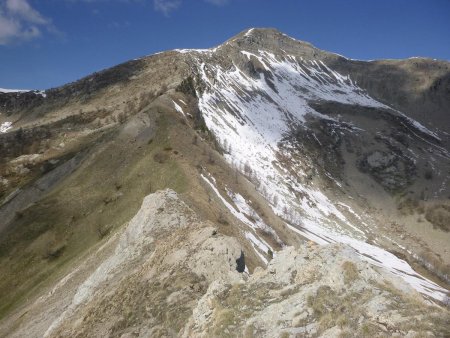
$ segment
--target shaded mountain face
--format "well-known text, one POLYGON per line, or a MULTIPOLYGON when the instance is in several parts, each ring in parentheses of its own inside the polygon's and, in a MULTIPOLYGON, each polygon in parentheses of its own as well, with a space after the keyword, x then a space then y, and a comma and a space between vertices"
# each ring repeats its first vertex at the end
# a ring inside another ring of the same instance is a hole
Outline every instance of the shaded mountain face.
MULTIPOLYGON (((70 324, 72 317, 93 322, 101 315, 93 310, 97 301, 106 309, 108 291, 115 292, 114 315, 120 325, 99 328, 101 335, 124 333, 139 321, 120 315, 120 297, 125 297, 124 281, 130 278, 143 289, 142 272, 134 275, 141 266, 152 279, 152 290, 167 290, 166 267, 175 273, 176 262, 166 262, 156 272, 150 268, 154 258, 145 256, 128 270, 116 265, 112 283, 101 279, 96 287, 108 286, 104 294, 86 306, 75 298, 103 265, 123 254, 113 245, 148 194, 171 187, 197 213, 194 229, 210 228, 227 243, 225 267, 222 255, 207 257, 231 277, 222 287, 213 286, 215 268, 195 270, 169 233, 162 236, 143 233, 149 247, 174 249, 173 259, 179 256, 183 272, 192 282, 190 305, 183 310, 183 322, 177 322, 171 335, 216 334, 200 327, 216 327, 215 331, 224 333, 221 323, 236 325, 222 318, 221 311, 242 295, 256 293, 262 304, 270 305, 263 293, 272 272, 248 278, 255 268, 273 264, 273 271, 286 268, 277 255, 313 270, 330 260, 314 264, 294 262, 295 252, 285 246, 306 250, 306 240, 327 246, 317 255, 345 257, 362 269, 375 269, 354 288, 373 287, 377 269, 394 280, 404 280, 396 288, 413 288, 429 301, 446 302, 448 292, 450 264, 450 142, 450 63, 419 58, 362 62, 326 52, 271 29, 250 29, 209 50, 177 50, 156 54, 96 73, 79 81, 43 92, 0 92, 0 272, 6 277, 0 281, 0 316, 5 318, 1 327, 20 336, 29 331, 13 331, 21 315, 30 310, 28 321, 34 321, 39 303, 27 304, 23 301, 65 286, 73 292, 61 302, 51 301, 37 335, 89 331, 94 325, 70 324), (210 320, 201 319, 208 298, 213 305, 210 320), (55 309, 70 305, 67 317, 55 317, 55 309), (238 272, 247 276, 238 282, 238 272)), ((330 278, 318 270, 300 283, 291 278, 293 297, 280 291, 287 303, 296 297, 304 303, 324 292, 342 299, 350 297, 333 287, 324 289, 342 268, 343 260, 329 264, 330 278), (308 293, 300 288, 301 283, 311 283, 308 293)), ((166 335, 174 319, 165 322, 149 309, 153 316, 143 332, 166 335), (160 322, 156 332, 150 328, 160 322)), ((255 311, 248 314, 253 324, 270 336, 272 331, 262 320, 273 312, 262 313, 256 304, 250 304, 255 311)), ((324 333, 311 309, 301 321, 318 335, 324 333)), ((195 239, 186 240, 186 230, 175 230, 195 253, 195 239)), ((286 276, 277 274, 273 282, 281 290, 286 276)), ((170 292, 180 292, 188 285, 174 284, 170 292)), ((133 295, 128 295, 130 312, 136 304, 133 295)), ((170 311, 182 305, 176 296, 170 311)), ((147 304, 166 301, 163 295, 147 304)), ((295 322, 295 312, 283 322, 295 322)), ((244 317, 235 309, 233 316, 244 317)), ((247 327, 239 320, 240 330, 247 327)))

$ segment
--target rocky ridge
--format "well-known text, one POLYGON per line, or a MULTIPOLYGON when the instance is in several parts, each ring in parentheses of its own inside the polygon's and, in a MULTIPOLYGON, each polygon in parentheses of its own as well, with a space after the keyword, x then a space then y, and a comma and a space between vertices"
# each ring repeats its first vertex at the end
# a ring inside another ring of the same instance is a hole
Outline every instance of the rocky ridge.
POLYGON ((219 233, 213 223, 201 221, 173 190, 158 191, 145 198, 139 211, 121 231, 114 235, 72 272, 60 280, 52 290, 32 304, 20 319, 22 323, 10 336, 81 337, 89 336, 136 337, 163 336, 208 337, 245 336, 271 337, 303 334, 329 336, 361 334, 400 335, 428 334, 442 336, 449 324, 448 312, 434 305, 427 305, 421 296, 406 284, 383 269, 376 269, 361 260, 351 248, 341 245, 287 247, 277 253, 266 269, 258 268, 251 274, 238 268, 246 263, 239 242, 235 239, 219 233))

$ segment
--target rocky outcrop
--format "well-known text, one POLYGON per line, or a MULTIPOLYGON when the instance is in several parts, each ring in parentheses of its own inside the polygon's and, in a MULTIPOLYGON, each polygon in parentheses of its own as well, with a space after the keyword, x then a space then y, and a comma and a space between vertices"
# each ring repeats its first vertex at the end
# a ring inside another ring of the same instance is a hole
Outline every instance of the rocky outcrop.
POLYGON ((418 334, 444 336, 450 317, 447 311, 434 305, 428 305, 420 295, 404 282, 382 269, 377 269, 360 259, 354 250, 342 245, 319 246, 311 244, 300 248, 288 247, 276 253, 266 269, 258 268, 251 275, 241 270, 245 263, 245 254, 239 241, 235 238, 219 234, 213 223, 201 221, 173 190, 163 190, 146 197, 139 211, 120 233, 114 235, 101 247, 26 310, 18 319, 22 324, 9 332, 9 336, 82 337, 90 336, 107 337, 262 337, 310 335, 323 337, 365 335, 411 335, 418 334))
POLYGON ((415 166, 413 160, 406 158, 402 162, 402 158, 393 153, 387 153, 379 151, 374 151, 364 155, 362 159, 358 164, 361 170, 368 173, 388 191, 398 191, 406 187, 411 182, 415 172, 415 166))
MULTIPOLYGON (((212 282, 222 280, 226 283, 235 283, 242 279, 242 274, 237 271, 237 261, 241 256, 241 247, 236 239, 218 234, 213 224, 200 221, 189 207, 180 200, 173 190, 164 190, 150 195, 145 198, 139 211, 120 233, 115 235, 85 262, 53 288, 49 294, 38 300, 31 312, 38 317, 40 325, 24 325, 13 336, 44 336, 48 337, 71 336, 75 337, 96 336, 125 336, 136 333, 140 336, 176 336, 184 326, 193 308, 212 282), (63 308, 59 314, 54 308, 63 308), (72 280, 80 280, 74 286, 72 280), (61 304, 61 294, 65 295, 61 304)), ((27 318, 27 323, 35 323, 34 318, 27 318)))
POLYGON ((184 332, 184 337, 231 337, 235 336, 258 337, 276 337, 319 336, 323 337, 352 336, 414 336, 422 334, 432 336, 444 336, 450 321, 449 312, 434 306, 427 306, 416 292, 399 279, 394 278, 383 270, 378 270, 361 260, 351 248, 341 245, 315 246, 297 249, 290 247, 279 252, 265 270, 258 268, 247 280, 235 284, 218 282, 211 285, 194 310, 191 320, 184 332))
POLYGON ((6 93, 0 92, 0 113, 5 113, 7 116, 15 112, 28 109, 31 107, 39 105, 43 103, 44 97, 41 93, 33 91, 28 91, 24 92, 8 92, 6 93))

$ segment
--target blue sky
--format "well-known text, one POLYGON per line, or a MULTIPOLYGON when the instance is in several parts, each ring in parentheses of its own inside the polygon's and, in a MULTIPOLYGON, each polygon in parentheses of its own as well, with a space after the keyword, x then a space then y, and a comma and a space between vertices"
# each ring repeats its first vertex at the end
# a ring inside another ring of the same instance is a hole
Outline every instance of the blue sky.
POLYGON ((217 45, 241 31, 251 27, 274 27, 295 38, 307 41, 320 48, 358 59, 399 58, 422 56, 450 60, 450 0, 309 0, 73 0, 0 0, 0 88, 15 88, 44 89, 57 86, 73 81, 91 73, 134 58, 160 51, 177 48, 205 48, 217 45))

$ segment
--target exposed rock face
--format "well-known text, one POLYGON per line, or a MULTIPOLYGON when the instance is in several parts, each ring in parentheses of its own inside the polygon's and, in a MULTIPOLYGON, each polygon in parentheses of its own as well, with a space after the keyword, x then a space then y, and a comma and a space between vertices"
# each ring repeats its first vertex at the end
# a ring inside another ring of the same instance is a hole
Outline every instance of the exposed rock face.
POLYGON ((363 172, 367 172, 372 176, 384 187, 389 191, 400 191, 408 186, 408 184, 412 182, 413 177, 415 173, 415 167, 414 163, 411 159, 407 158, 403 162, 396 154, 377 151, 374 151, 364 155, 362 159, 359 163, 359 166, 363 172))
POLYGON ((353 250, 348 247, 340 245, 329 245, 324 247, 316 246, 297 249, 291 247, 281 250, 265 269, 258 269, 244 282, 233 284, 216 283, 209 288, 194 310, 191 322, 184 333, 185 337, 236 336, 236 332, 248 337, 303 336, 319 336, 324 337, 377 335, 386 336, 397 334, 401 336, 428 333, 440 336, 445 335, 450 319, 436 307, 427 307, 420 301, 417 294, 400 280, 394 278, 383 270, 376 270, 368 264, 360 260, 353 250))
POLYGON ((6 114, 9 115, 15 112, 27 109, 40 104, 44 101, 44 97, 41 94, 31 91, 27 92, 22 92, 0 93, 0 103, 1 111, 6 114))
POLYGON ((215 281, 222 280, 227 283, 234 283, 242 279, 242 274, 237 272, 236 260, 241 256, 241 248, 236 239, 218 234, 212 223, 199 221, 191 209, 186 206, 171 189, 151 194, 145 198, 139 211, 120 233, 114 236, 73 273, 64 278, 53 290, 38 301, 35 310, 44 306, 45 310, 34 314, 40 318, 41 325, 24 326, 12 336, 44 336, 48 337, 67 336, 83 337, 88 336, 119 336, 138 332, 141 337, 156 336, 177 336, 190 315, 191 309, 206 290, 209 284, 215 281), (54 312, 54 307, 65 309, 60 313, 54 312), (60 294, 64 294, 63 300, 59 299, 60 294))

